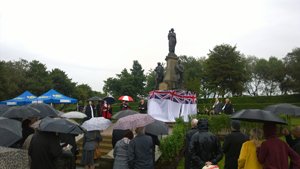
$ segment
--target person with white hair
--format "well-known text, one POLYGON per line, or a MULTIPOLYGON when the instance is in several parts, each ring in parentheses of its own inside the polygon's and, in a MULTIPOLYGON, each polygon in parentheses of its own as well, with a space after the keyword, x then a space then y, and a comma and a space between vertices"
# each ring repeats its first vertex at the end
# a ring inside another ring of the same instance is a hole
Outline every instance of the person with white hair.
POLYGON ((195 118, 191 120, 191 129, 188 131, 187 132, 185 138, 185 169, 190 169, 191 157, 190 153, 188 151, 189 145, 192 137, 198 130, 197 126, 198 120, 195 118))

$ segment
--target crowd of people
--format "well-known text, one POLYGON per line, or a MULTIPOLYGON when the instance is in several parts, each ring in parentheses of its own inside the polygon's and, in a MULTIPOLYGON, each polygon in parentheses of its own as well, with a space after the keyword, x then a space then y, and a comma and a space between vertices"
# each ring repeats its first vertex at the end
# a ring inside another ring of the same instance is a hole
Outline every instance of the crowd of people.
MULTIPOLYGON (((242 132, 240 122, 235 120, 231 120, 231 132, 224 137, 223 145, 218 136, 209 131, 209 124, 207 119, 191 119, 191 129, 187 131, 185 139, 185 169, 197 169, 212 165, 217 165, 225 156, 224 169, 300 169, 300 126, 295 127, 291 132, 284 127, 280 132, 285 138, 285 142, 278 137, 279 131, 275 123, 264 123, 263 129, 255 128, 251 129, 248 135, 242 132)), ((76 169, 76 155, 78 154, 75 138, 78 135, 39 131, 32 127, 37 118, 23 120, 22 126, 23 130, 22 132, 23 138, 12 147, 22 147, 27 150, 30 158, 30 169, 36 169, 43 168, 48 169, 76 169)), ((140 127, 133 130, 122 130, 114 129, 112 133, 112 141, 114 161, 113 169, 154 169, 155 159, 155 145, 159 146, 160 142, 157 136, 149 133, 145 132, 145 127, 140 127)), ((87 169, 95 169, 94 161, 95 152, 102 139, 100 131, 87 131, 83 137, 83 147, 81 163, 87 169)), ((104 117, 111 120, 112 114, 112 110, 110 105, 105 102, 99 102, 95 107, 91 101, 84 109, 84 113, 88 116, 85 120, 95 117, 104 117)), ((229 99, 225 99, 224 105, 217 98, 213 107, 214 114, 227 111, 232 114, 233 107, 229 99)), ((147 113, 147 104, 142 98, 138 107, 139 113, 147 113)), ((120 110, 126 110, 131 109, 127 101, 123 101, 120 105, 120 110)))
POLYGON ((212 133, 208 131, 208 121, 205 119, 193 119, 191 122, 191 129, 186 134, 185 165, 185 169, 197 169, 212 165, 217 165, 224 155, 225 156, 224 169, 300 169, 300 126, 296 127, 290 132, 286 129, 281 130, 286 139, 286 142, 282 141, 277 135, 277 127, 275 123, 264 123, 263 130, 256 128, 251 129, 249 137, 240 131, 240 121, 231 121, 231 133, 225 136, 223 145, 221 147, 220 139, 212 133))

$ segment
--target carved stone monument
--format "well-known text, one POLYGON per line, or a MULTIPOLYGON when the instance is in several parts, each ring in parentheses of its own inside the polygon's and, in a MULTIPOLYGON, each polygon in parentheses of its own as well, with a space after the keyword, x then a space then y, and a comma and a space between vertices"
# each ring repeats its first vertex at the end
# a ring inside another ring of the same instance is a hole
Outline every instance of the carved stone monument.
MULTIPOLYGON (((178 59, 177 55, 175 53, 175 47, 177 42, 176 35, 173 28, 171 29, 170 29, 168 34, 169 48, 169 52, 165 59, 167 63, 166 68, 164 79, 163 81, 165 84, 163 89, 166 90, 166 89, 168 90, 175 89, 176 87, 177 79, 175 67, 177 63, 178 59)), ((162 89, 161 87, 160 89, 162 89)))
POLYGON ((173 28, 171 28, 168 34, 168 38, 169 52, 165 59, 167 63, 166 68, 164 72, 164 76, 161 75, 161 71, 157 71, 162 69, 158 66, 160 66, 160 64, 155 68, 156 76, 156 82, 155 89, 164 90, 180 89, 182 88, 183 78, 183 67, 180 63, 180 60, 178 63, 178 58, 176 54, 175 53, 175 47, 177 42, 176 35, 173 28), (163 81, 161 81, 160 77, 163 77, 163 81))

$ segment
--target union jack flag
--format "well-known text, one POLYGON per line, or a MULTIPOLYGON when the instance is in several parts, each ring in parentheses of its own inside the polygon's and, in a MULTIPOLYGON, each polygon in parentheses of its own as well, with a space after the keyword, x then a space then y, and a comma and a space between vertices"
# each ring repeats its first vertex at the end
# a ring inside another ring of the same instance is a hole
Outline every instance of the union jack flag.
POLYGON ((195 104, 196 102, 196 94, 193 93, 189 91, 185 91, 179 90, 181 91, 172 90, 168 90, 164 91, 160 90, 154 90, 149 93, 149 99, 161 99, 170 100, 177 103, 186 104, 195 104))

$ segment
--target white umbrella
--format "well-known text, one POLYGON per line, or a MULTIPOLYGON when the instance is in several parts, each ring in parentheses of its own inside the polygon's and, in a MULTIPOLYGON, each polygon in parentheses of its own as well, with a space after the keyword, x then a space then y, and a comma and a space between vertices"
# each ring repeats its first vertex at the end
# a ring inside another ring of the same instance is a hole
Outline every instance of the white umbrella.
POLYGON ((104 130, 108 128, 111 124, 111 121, 103 117, 95 117, 93 118, 92 118, 86 121, 82 124, 82 127, 86 129, 88 131, 100 130, 104 130))
POLYGON ((70 111, 72 112, 65 113, 61 115, 61 117, 68 118, 82 119, 88 116, 84 115, 86 114, 76 111, 70 111))

